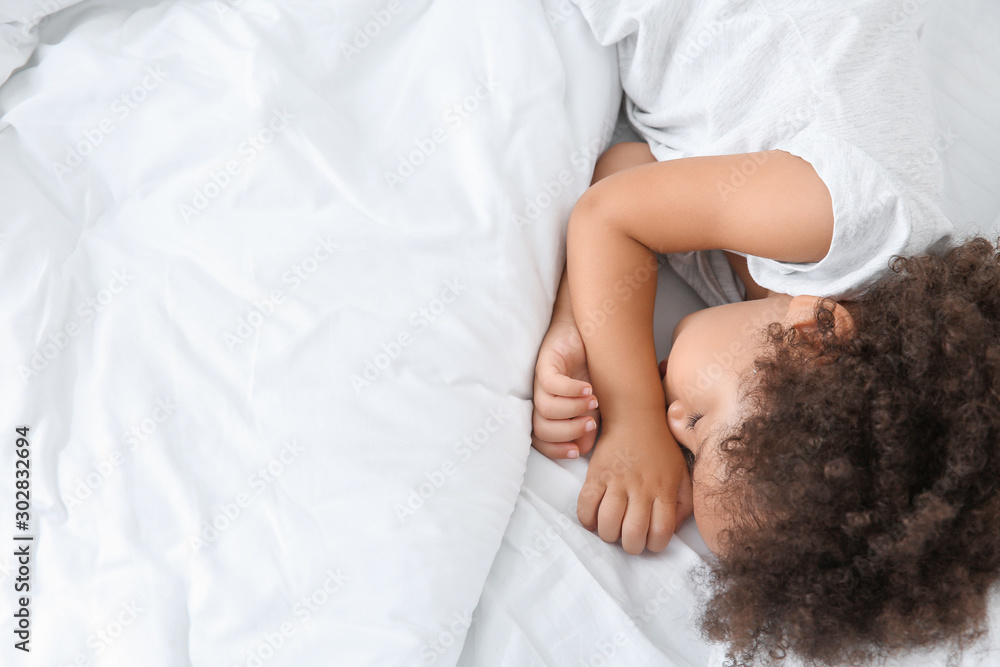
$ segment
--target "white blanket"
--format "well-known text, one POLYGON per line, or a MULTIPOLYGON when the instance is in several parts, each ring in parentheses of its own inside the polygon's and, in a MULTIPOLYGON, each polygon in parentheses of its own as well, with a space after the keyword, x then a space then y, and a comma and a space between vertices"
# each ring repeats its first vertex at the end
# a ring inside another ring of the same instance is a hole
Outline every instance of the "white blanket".
POLYGON ((16 7, 5 14, 0 100, 0 264, 4 288, 0 293, 0 424, 5 430, 0 479, 5 533, 35 539, 5 545, 0 559, 3 606, 29 615, 30 664, 13 646, 20 620, 7 613, 1 624, 3 665, 454 665, 519 491, 529 449, 531 372, 559 278, 565 221, 609 138, 620 97, 614 51, 597 45, 572 7, 533 0, 474 2, 198 0, 127 2, 85 0, 26 30, 16 7), (30 499, 24 530, 14 528, 14 428, 29 427, 30 499), (14 544, 29 544, 27 604, 15 592, 14 544))

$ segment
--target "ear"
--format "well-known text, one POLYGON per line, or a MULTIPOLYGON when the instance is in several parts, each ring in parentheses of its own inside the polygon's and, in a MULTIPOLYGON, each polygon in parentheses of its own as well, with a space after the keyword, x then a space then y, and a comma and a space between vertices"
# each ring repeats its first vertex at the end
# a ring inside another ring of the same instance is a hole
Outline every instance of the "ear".
POLYGON ((816 311, 818 306, 825 301, 827 305, 833 304, 834 331, 835 335, 842 338, 848 337, 854 332, 854 320, 848 311, 842 304, 831 299, 807 295, 795 296, 789 304, 789 309, 784 321, 787 326, 793 326, 802 337, 815 345, 820 343, 820 329, 816 317, 816 311))

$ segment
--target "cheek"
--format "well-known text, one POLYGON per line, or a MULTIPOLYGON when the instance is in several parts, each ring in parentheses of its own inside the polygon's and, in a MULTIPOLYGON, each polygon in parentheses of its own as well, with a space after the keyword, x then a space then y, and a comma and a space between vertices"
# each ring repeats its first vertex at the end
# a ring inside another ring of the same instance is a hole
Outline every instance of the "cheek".
POLYGON ((710 459, 699 462, 698 473, 693 481, 693 502, 695 518, 699 531, 706 544, 713 552, 718 553, 719 539, 719 534, 729 526, 728 517, 724 515, 718 501, 718 495, 721 487, 721 483, 714 474, 714 470, 709 469, 714 461, 710 459))
POLYGON ((710 500, 706 500, 703 495, 699 493, 695 485, 694 498, 694 515, 699 532, 706 544, 713 553, 718 553, 721 532, 725 529, 726 523, 716 510, 715 504, 710 500))

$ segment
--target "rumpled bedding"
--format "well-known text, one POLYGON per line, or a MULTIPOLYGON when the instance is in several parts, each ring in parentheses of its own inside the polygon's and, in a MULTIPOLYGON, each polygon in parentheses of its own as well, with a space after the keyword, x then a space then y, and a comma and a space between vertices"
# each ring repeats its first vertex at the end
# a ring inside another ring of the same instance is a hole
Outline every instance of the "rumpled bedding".
MULTIPOLYGON (((360 0, 332 3, 263 0, 91 1, 58 3, 45 21, 32 16, 35 4, 4 5, 0 86, 0 199, 2 203, 0 423, 6 432, 0 483, 7 532, 30 540, 30 656, 11 647, 19 619, 4 616, 2 662, 41 665, 455 665, 520 488, 529 450, 531 373, 559 279, 565 221, 611 134, 620 99, 614 51, 597 45, 572 6, 532 0, 503 2, 360 0), (30 456, 30 508, 23 530, 14 524, 16 427, 27 427, 30 456)), ((15 609, 13 546, 1 558, 4 609, 15 609)))
MULTIPOLYGON (((13 444, 17 427, 29 427, 31 503, 25 531, 14 522, 15 448, 2 448, 0 482, 7 532, 30 541, 30 655, 13 649, 18 618, 5 616, 3 662, 43 665, 716 665, 723 653, 700 638, 696 622, 704 592, 695 576, 707 551, 690 521, 663 553, 632 557, 581 528, 574 512, 587 460, 552 462, 529 449, 531 379, 535 353, 549 318, 562 261, 564 222, 612 133, 621 93, 614 49, 599 46, 569 0, 487 2, 366 0, 331 3, 253 0, 7 0, 0 9, 0 322, 0 422, 13 444)), ((1000 227, 1000 132, 997 127, 996 5, 987 0, 928 1, 923 43, 937 108, 946 211, 955 224, 995 234, 1000 227)), ((705 304, 664 267, 657 302, 658 354, 665 356, 676 319, 705 304)), ((17 561, 12 540, 0 561, 4 608, 17 611, 17 561)), ((993 664, 996 630, 962 665, 993 664)), ((942 664, 938 654, 898 659, 897 665, 942 664)))

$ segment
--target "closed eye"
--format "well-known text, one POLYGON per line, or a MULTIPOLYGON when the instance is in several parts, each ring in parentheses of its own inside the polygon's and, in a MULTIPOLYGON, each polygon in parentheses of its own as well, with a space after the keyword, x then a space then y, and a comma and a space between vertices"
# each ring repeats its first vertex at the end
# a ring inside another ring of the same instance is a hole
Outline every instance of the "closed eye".
POLYGON ((700 413, 695 413, 688 417, 686 426, 687 430, 694 430, 696 423, 704 416, 700 413))

